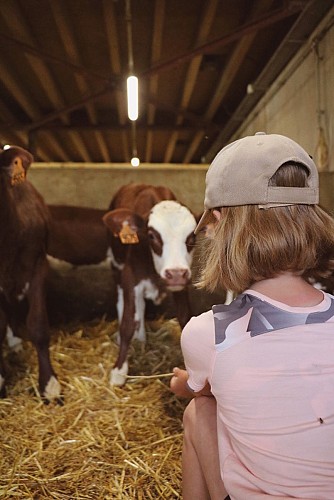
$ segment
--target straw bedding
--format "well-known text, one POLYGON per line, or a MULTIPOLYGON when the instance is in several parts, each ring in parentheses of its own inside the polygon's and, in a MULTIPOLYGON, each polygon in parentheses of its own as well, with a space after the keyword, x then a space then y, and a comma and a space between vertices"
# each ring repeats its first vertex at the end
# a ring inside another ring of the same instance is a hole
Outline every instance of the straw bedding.
POLYGON ((181 499, 180 485, 181 475, 180 463, 182 442, 182 416, 186 401, 179 400, 169 390, 170 372, 174 366, 182 364, 179 342, 180 329, 176 320, 147 322, 148 338, 145 346, 135 341, 131 344, 129 362, 131 377, 123 388, 109 387, 109 374, 118 350, 113 335, 117 328, 117 321, 109 322, 103 318, 89 323, 69 326, 52 331, 51 354, 52 361, 63 388, 65 405, 43 404, 38 397, 36 353, 28 341, 23 341, 23 351, 16 353, 6 348, 4 353, 8 372, 8 397, 0 402, 0 497, 6 499, 95 499, 181 499))

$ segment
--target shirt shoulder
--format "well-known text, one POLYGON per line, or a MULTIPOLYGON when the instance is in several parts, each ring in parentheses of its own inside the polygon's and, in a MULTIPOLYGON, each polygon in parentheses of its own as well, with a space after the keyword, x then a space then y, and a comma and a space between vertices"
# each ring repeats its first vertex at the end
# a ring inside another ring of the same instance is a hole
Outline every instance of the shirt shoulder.
POLYGON ((240 295, 229 305, 221 305, 213 306, 213 311, 215 330, 215 342, 216 346, 221 346, 224 341, 224 348, 230 347, 232 337, 233 339, 232 345, 243 339, 257 336, 270 332, 303 325, 320 324, 330 322, 334 322, 334 297, 329 294, 324 294, 324 300, 318 305, 310 307, 291 307, 273 300, 257 292, 247 290, 246 292, 240 295))
POLYGON ((181 344, 185 365, 189 376, 188 381, 188 385, 190 389, 196 392, 200 391, 210 379, 212 368, 214 364, 214 359, 216 354, 214 338, 214 327, 213 312, 210 310, 196 317, 191 318, 191 319, 184 328, 181 335, 181 344))
POLYGON ((193 316, 185 326, 182 331, 181 338, 181 343, 185 342, 189 340, 192 341, 196 338, 196 342, 202 338, 207 340, 211 337, 213 341, 214 325, 214 318, 212 309, 205 312, 197 316, 193 316))

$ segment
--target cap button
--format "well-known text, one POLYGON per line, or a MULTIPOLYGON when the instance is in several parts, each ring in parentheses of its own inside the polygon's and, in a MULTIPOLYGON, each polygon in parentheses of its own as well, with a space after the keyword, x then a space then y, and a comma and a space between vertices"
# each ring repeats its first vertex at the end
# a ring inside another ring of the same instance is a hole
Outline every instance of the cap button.
POLYGON ((267 135, 266 132, 260 131, 258 132, 256 132, 255 135, 267 135))

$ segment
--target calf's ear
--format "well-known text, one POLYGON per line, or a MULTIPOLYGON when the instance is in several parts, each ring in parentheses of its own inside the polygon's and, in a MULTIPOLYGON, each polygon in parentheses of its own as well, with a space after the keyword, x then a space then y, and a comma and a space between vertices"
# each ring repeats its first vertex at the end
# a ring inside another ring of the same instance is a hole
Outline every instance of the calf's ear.
POLYGON ((139 243, 142 239, 146 237, 146 225, 144 220, 136 213, 128 209, 119 208, 108 212, 102 217, 103 222, 115 238, 119 238, 122 244, 132 244, 139 243))

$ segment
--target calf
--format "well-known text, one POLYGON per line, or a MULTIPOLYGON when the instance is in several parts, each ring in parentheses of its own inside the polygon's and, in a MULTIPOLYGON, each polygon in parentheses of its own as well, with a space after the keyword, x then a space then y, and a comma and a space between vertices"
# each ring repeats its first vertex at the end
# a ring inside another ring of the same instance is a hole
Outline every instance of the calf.
POLYGON ((150 299, 158 305, 170 290, 174 296, 178 319, 182 328, 191 317, 186 288, 191 279, 191 266, 195 240, 194 230, 196 225, 195 217, 186 207, 177 202, 173 193, 167 188, 141 184, 130 184, 123 187, 117 192, 110 205, 110 210, 102 219, 109 229, 113 266, 117 271, 118 297, 117 306, 119 322, 120 346, 119 354, 111 374, 110 382, 114 385, 124 385, 128 371, 127 355, 130 342, 133 337, 145 342, 145 299, 150 299))
POLYGON ((108 231, 101 218, 107 211, 98 209, 85 207, 54 205, 48 205, 49 210, 51 217, 47 250, 48 256, 61 260, 76 266, 81 265, 98 264, 107 259, 108 251, 108 231))
POLYGON ((28 335, 37 352, 39 371, 39 387, 41 396, 48 400, 60 397, 60 386, 50 362, 49 351, 49 329, 45 297, 45 283, 48 267, 46 256, 46 249, 48 225, 48 211, 41 196, 26 178, 27 171, 33 159, 32 155, 27 151, 18 147, 11 147, 0 152, 0 272, 0 397, 6 397, 4 364, 2 358, 2 345, 8 325, 16 332, 18 327, 17 321, 23 311, 28 335))

